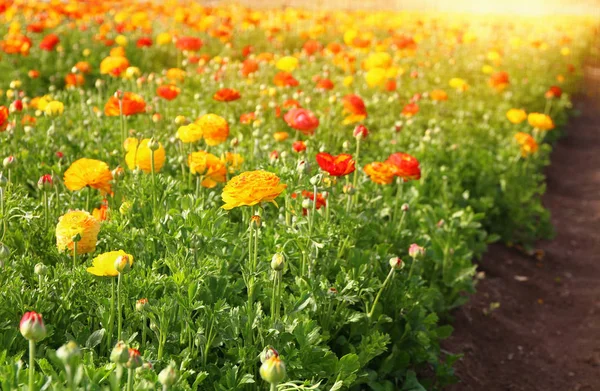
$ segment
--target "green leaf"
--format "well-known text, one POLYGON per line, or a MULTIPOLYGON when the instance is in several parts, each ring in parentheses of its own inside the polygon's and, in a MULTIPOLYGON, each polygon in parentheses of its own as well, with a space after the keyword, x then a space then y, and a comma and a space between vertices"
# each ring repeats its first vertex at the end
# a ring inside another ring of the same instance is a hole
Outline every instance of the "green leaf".
POLYGON ((408 371, 406 377, 405 381, 401 390, 402 391, 427 391, 420 383, 417 378, 416 373, 413 371, 408 371))
POLYGON ((105 334, 106 330, 103 328, 104 329, 97 330, 90 335, 87 340, 85 344, 85 345, 88 349, 92 349, 96 347, 96 346, 100 344, 105 334))

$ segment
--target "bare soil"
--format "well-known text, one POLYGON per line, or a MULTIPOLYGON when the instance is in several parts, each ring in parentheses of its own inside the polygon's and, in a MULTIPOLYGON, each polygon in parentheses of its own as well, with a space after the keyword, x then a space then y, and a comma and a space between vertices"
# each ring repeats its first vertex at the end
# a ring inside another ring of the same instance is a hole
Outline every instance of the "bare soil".
POLYGON ((575 98, 575 108, 583 114, 572 119, 567 129, 568 134, 556 144, 552 156, 552 164, 547 170, 547 191, 543 202, 550 210, 557 235, 553 241, 539 242, 538 247, 541 251, 537 256, 529 256, 518 250, 494 244, 479 264, 479 270, 485 273, 469 303, 455 312, 454 335, 445 342, 444 349, 453 353, 463 352, 465 356, 456 363, 456 372, 461 382, 447 389, 451 391, 537 390, 544 391, 600 391, 600 64, 588 67, 584 89, 586 93, 575 98))

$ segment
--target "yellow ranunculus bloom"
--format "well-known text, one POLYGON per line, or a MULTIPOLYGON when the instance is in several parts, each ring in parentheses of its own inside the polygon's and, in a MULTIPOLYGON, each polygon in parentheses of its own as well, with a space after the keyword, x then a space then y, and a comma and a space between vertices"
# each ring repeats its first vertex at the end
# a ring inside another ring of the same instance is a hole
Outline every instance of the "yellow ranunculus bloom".
POLYGON ((192 124, 181 126, 179 127, 177 133, 177 138, 181 140, 182 142, 187 143, 195 142, 201 140, 203 135, 202 128, 195 123, 190 123, 192 124))
POLYGON ((222 198, 225 203, 222 208, 228 210, 241 206, 251 206, 265 202, 271 202, 275 203, 275 198, 279 196, 285 189, 288 185, 280 184, 280 178, 273 173, 261 170, 255 171, 247 171, 231 179, 223 189, 222 198))
POLYGON ((159 45, 167 45, 171 43, 172 43, 172 38, 171 34, 167 33, 168 32, 165 32, 158 34, 156 38, 156 43, 159 45))
POLYGON ((527 114, 524 110, 520 109, 514 109, 514 108, 507 111, 506 116, 509 121, 514 124, 518 124, 522 123, 526 118, 527 120, 527 114))
POLYGON ((79 236, 79 240, 77 244, 77 254, 83 254, 93 252, 96 247, 97 237, 100 230, 100 222, 93 217, 92 215, 85 211, 74 210, 68 212, 64 215, 60 217, 56 229, 56 233, 57 247, 59 251, 63 251, 68 250, 72 252, 74 248, 74 243, 73 239, 79 236))
POLYGON ((555 125, 552 120, 548 115, 541 113, 530 113, 528 116, 528 122, 531 126, 535 128, 543 131, 547 131, 553 129, 555 125))
POLYGON ((122 35, 118 35, 115 39, 116 44, 122 47, 127 46, 128 40, 126 36, 122 35))
POLYGON ((226 120, 222 117, 215 114, 206 114, 197 119, 194 123, 200 127, 203 136, 207 145, 212 146, 218 145, 226 141, 229 134, 229 127, 226 120))
POLYGON ((291 72, 297 68, 299 64, 299 62, 297 58, 290 56, 286 56, 281 58, 276 62, 276 68, 283 71, 287 72, 291 72))
POLYGON ((46 106, 45 104, 44 110, 45 114, 49 116, 58 116, 63 114, 64 110, 64 105, 62 102, 58 101, 49 101, 46 106))
MULTIPOLYGON (((141 169, 145 173, 152 173, 152 152, 148 145, 150 139, 143 139, 140 141, 134 138, 128 138, 125 142, 125 150, 127 151, 126 158, 126 162, 129 169, 133 170, 137 168, 141 169)), ((158 142, 158 149, 154 153, 154 168, 155 172, 159 172, 163 166, 166 158, 165 150, 162 144, 158 142)))
POLYGON ((119 257, 126 258, 126 260, 129 264, 129 267, 132 267, 134 258, 131 254, 127 254, 124 250, 117 250, 119 251, 114 251, 103 253, 94 258, 92 262, 92 266, 87 268, 87 272, 97 276, 104 277, 116 277, 119 273, 115 267, 115 262, 119 257))
POLYGON ((369 87, 377 87, 383 85, 387 78, 387 73, 385 69, 381 68, 374 68, 370 70, 365 74, 365 81, 369 87))

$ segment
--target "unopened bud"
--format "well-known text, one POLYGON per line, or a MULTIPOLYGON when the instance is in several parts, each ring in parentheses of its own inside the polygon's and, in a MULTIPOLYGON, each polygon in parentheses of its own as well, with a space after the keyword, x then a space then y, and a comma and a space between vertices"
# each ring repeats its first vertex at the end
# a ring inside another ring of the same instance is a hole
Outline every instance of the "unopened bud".
POLYGON ((389 262, 390 267, 396 270, 400 270, 404 268, 404 262, 398 257, 394 257, 390 259, 389 262))
POLYGON ((316 175, 310 178, 310 181, 311 185, 315 186, 319 186, 321 184, 322 178, 323 177, 322 174, 316 174, 316 175))
POLYGON ((34 273, 39 276, 44 276, 48 274, 48 270, 47 266, 42 263, 37 263, 34 268, 34 273))
POLYGON ((137 349, 129 348, 128 351, 128 359, 125 365, 127 368, 134 369, 141 367, 143 364, 143 360, 140 353, 137 349))
POLYGON ((151 138, 148 142, 148 148, 152 151, 157 151, 160 147, 160 143, 158 142, 153 138, 151 138))
POLYGON ((110 360, 115 363, 118 364, 122 365, 126 363, 128 361, 129 357, 128 348, 124 341, 119 341, 115 346, 112 351, 110 356, 110 360))
POLYGON ((116 258, 116 259, 114 263, 114 267, 120 274, 124 274, 130 271, 131 269, 131 261, 129 256, 127 255, 121 255, 116 258))
POLYGON ((46 336, 47 332, 43 320, 42 315, 32 311, 24 314, 20 322, 19 328, 21 333, 26 340, 37 342, 43 340, 46 336))
POLYGON ((284 269, 285 263, 285 259, 282 253, 275 253, 272 258, 271 263, 271 268, 276 271, 280 271, 284 269))
POLYGON ((176 369, 171 365, 167 366, 169 367, 166 367, 159 373, 158 378, 159 382, 165 387, 169 387, 175 384, 177 380, 178 377, 176 369))
POLYGON ((73 362, 81 356, 81 351, 76 342, 70 341, 62 346, 56 350, 56 356, 62 361, 65 366, 69 366, 73 364, 73 362))
POLYGON ((138 300, 137 299, 135 309, 136 307, 136 311, 141 312, 145 310, 149 303, 147 298, 142 298, 138 300))

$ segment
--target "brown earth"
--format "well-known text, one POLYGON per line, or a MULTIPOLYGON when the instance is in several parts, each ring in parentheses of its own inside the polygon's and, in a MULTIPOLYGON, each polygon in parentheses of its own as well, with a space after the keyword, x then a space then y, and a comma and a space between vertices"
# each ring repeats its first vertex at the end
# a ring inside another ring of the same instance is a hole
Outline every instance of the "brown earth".
POLYGON ((556 144, 552 156, 552 164, 547 170, 547 191, 543 202, 550 210, 557 235, 554 240, 537 243, 544 254, 541 260, 500 245, 492 245, 478 267, 487 276, 477 285, 477 292, 468 303, 453 314, 455 333, 444 345, 444 349, 453 353, 463 352, 465 356, 456 363, 456 372, 461 382, 447 389, 453 391, 537 390, 544 391, 600 391, 600 64, 586 68, 585 94, 575 98, 575 107, 583 114, 572 119, 567 129, 568 134, 556 144))

